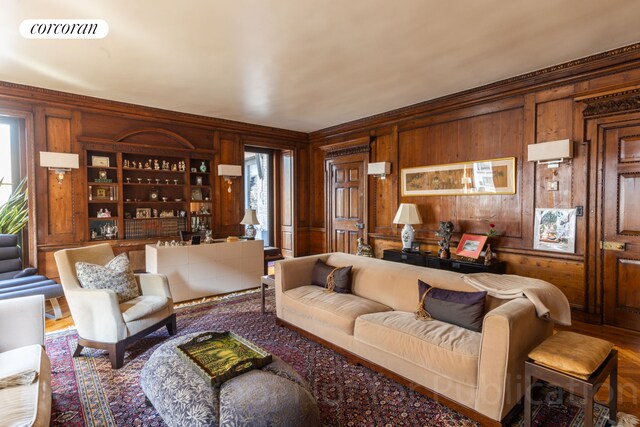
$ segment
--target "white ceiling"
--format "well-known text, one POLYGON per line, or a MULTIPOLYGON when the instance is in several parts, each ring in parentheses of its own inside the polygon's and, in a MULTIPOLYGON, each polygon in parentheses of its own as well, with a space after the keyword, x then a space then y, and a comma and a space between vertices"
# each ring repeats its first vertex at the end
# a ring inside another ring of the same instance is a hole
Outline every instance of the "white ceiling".
POLYGON ((640 1, 632 0, 176 0, 3 0, 0 12, 0 80, 184 112, 308 132, 446 95, 559 63, 640 41, 640 1), (17 33, 21 20, 32 18, 103 18, 110 26, 109 36, 100 40, 26 40, 17 33))

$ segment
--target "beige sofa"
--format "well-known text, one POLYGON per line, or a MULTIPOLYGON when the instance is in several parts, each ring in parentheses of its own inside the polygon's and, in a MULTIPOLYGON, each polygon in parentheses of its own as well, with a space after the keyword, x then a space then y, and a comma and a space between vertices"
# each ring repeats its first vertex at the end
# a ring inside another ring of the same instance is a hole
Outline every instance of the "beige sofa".
POLYGON ((340 253, 333 253, 285 260, 276 263, 276 310, 279 323, 293 326, 340 348, 342 352, 386 373, 392 373, 433 392, 428 394, 486 424, 501 422, 523 395, 524 362, 528 352, 553 333, 552 323, 539 319, 532 303, 528 299, 499 300, 488 296, 482 332, 474 332, 445 322, 416 320, 414 313, 418 304, 418 279, 440 288, 467 291, 477 291, 464 282, 459 273, 414 266, 340 253), (327 293, 322 287, 310 285, 311 272, 318 258, 333 266, 352 266, 352 294, 327 293))
POLYGON ((45 315, 43 294, 0 301, 0 323, 3 327, 0 336, 0 380, 28 371, 34 370, 38 373, 33 383, 26 385, 19 385, 0 389, 0 425, 7 426, 49 426, 51 407, 51 373, 50 362, 44 348, 44 323, 45 315))

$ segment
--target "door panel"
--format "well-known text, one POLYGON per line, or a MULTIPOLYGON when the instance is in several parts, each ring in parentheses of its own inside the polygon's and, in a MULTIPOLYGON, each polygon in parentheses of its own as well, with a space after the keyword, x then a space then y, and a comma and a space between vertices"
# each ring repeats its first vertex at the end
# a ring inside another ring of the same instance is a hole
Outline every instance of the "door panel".
POLYGON ((603 249, 602 254, 604 301, 604 319, 605 323, 621 327, 640 330, 640 152, 640 126, 626 126, 618 128, 612 128, 604 130, 604 140, 603 177, 604 181, 603 208, 603 232, 602 241, 613 243, 608 246, 613 250, 603 249))
POLYGON ((366 190, 366 183, 364 174, 366 157, 361 156, 357 158, 350 156, 346 158, 336 158, 327 161, 327 173, 328 193, 332 196, 329 202, 329 215, 330 241, 328 247, 332 251, 351 253, 355 254, 357 250, 357 238, 366 236, 366 204, 365 200, 366 190))
POLYGON ((293 152, 284 150, 281 154, 281 216, 281 248, 283 256, 291 258, 294 254, 295 235, 294 237, 294 196, 293 167, 293 152))

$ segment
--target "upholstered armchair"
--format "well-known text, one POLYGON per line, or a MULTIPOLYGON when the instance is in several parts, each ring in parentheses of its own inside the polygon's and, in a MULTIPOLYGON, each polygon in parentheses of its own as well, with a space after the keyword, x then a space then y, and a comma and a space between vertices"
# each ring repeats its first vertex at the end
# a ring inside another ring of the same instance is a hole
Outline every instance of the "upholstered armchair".
POLYGON ((85 262, 104 266, 115 257, 110 244, 105 243, 81 248, 60 250, 54 254, 66 299, 79 335, 78 345, 73 356, 78 357, 84 347, 107 349, 113 369, 117 369, 123 366, 125 348, 133 342, 166 325, 169 335, 177 333, 176 316, 173 310, 173 302, 166 276, 159 274, 135 274, 141 295, 123 303, 119 303, 116 293, 109 289, 84 289, 77 278, 76 262, 85 262))
POLYGON ((44 349, 44 295, 35 295, 0 301, 0 371, 0 381, 13 382, 16 376, 22 376, 26 373, 33 376, 33 381, 21 381, 5 388, 0 388, 0 425, 43 427, 49 426, 50 420, 52 396, 51 389, 51 372, 50 361, 44 349))

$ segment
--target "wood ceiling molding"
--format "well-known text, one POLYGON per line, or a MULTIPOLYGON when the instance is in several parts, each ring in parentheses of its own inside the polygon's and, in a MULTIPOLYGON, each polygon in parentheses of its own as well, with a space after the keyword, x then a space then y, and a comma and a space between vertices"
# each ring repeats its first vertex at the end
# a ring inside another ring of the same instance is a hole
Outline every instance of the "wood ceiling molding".
POLYGON ((180 121, 193 125, 212 126, 223 130, 238 131, 252 135, 260 135, 298 141, 307 140, 307 133, 254 124, 175 111, 94 97, 4 81, 0 81, 0 98, 22 101, 26 100, 62 103, 72 107, 80 107, 89 111, 124 113, 130 116, 168 120, 173 122, 180 121))
POLYGON ((349 155, 370 152, 370 147, 372 140, 372 136, 368 136, 333 144, 330 144, 319 147, 321 150, 325 151, 325 158, 332 158, 341 157, 349 155))
POLYGON ((414 118, 423 115, 443 112, 493 100, 524 93, 578 82, 602 75, 607 75, 637 67, 640 62, 640 42, 634 44, 588 56, 485 85, 426 101, 330 127, 309 133, 309 139, 312 141, 357 131, 367 127, 379 126, 414 118))

